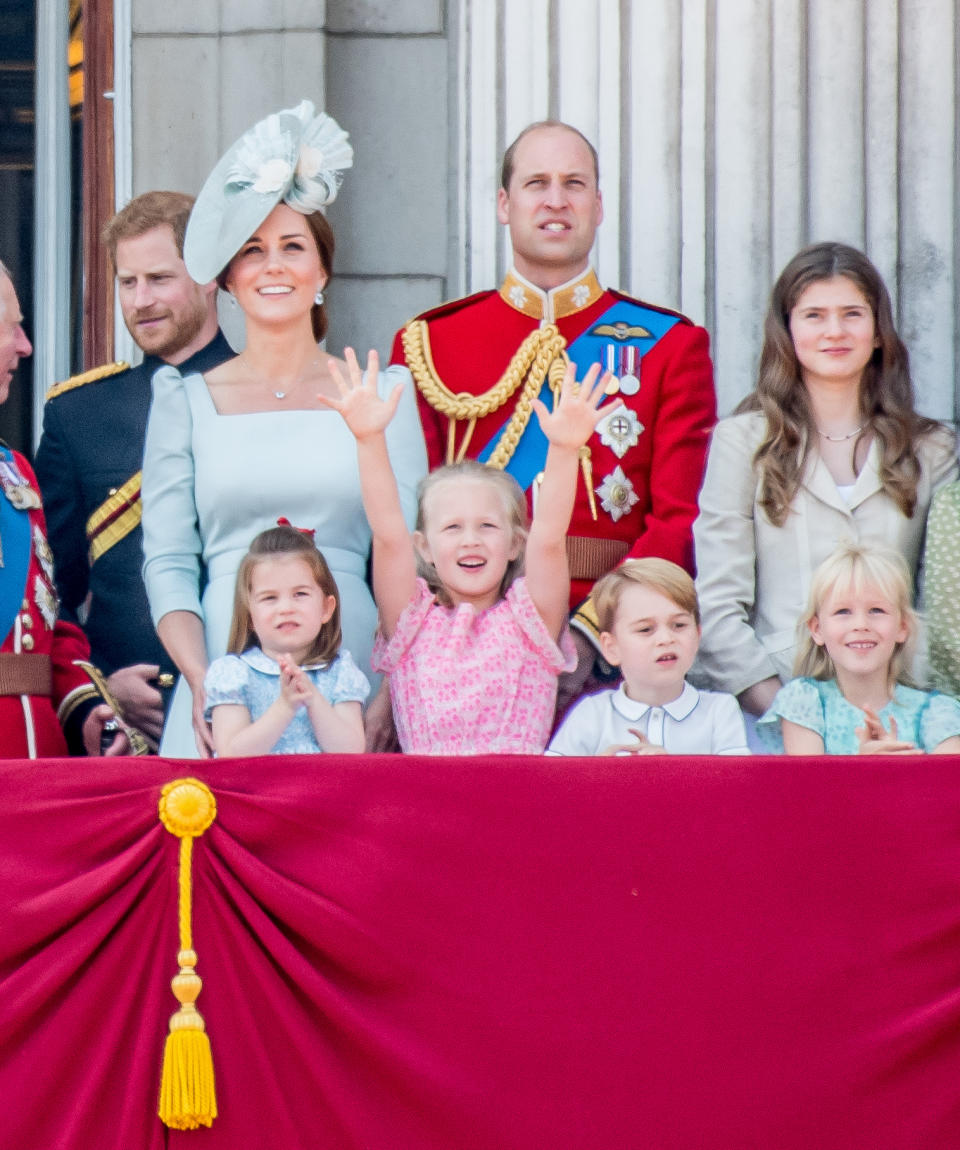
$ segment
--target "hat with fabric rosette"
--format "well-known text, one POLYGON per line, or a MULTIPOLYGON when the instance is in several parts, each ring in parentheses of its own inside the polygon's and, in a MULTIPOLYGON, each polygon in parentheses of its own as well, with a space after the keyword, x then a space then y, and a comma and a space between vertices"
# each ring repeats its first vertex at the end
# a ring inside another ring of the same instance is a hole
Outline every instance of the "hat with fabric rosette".
POLYGON ((191 212, 185 236, 183 258, 190 276, 200 284, 215 279, 280 201, 306 216, 318 211, 336 199, 342 171, 352 166, 353 152, 346 133, 333 118, 323 113, 315 116, 313 103, 305 99, 297 107, 273 113, 250 128, 228 149, 207 178, 191 212))

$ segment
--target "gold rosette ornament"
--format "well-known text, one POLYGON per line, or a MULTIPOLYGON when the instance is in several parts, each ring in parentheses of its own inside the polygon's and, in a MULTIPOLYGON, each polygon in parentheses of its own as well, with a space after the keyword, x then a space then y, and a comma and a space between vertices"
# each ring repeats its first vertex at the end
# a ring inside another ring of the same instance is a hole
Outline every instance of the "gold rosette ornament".
POLYGON ((193 778, 180 778, 164 785, 159 803, 159 818, 166 829, 180 839, 179 862, 179 972, 170 982, 174 995, 181 1005, 170 1021, 164 1051, 158 1114, 166 1126, 182 1130, 211 1126, 217 1112, 211 1047, 203 1019, 195 1005, 203 983, 195 971, 197 956, 192 943, 192 898, 191 867, 193 839, 203 834, 216 818, 216 804, 213 792, 202 782, 193 778))

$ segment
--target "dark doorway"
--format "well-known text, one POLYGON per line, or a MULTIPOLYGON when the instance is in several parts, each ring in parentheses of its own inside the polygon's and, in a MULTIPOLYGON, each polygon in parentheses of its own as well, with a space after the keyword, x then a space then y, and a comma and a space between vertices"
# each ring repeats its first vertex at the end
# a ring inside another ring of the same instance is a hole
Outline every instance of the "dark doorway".
MULTIPOLYGON (((113 281, 99 242, 100 230, 113 209, 113 0, 60 0, 68 31, 67 58, 61 62, 68 75, 70 138, 69 154, 71 197, 68 245, 70 254, 70 308, 62 323, 69 325, 70 372, 78 372, 112 357, 113 281)), ((12 273, 31 339, 34 291, 37 34, 36 4, 21 0, 0 0, 0 258, 12 273)), ((32 455, 34 391, 48 389, 56 379, 35 380, 32 360, 22 361, 8 401, 0 410, 0 437, 28 456, 32 455)))
MULTIPOLYGON (((13 275, 29 336, 33 296, 34 172, 35 138, 34 132, 36 19, 34 5, 18 0, 0 0, 0 258, 13 275)), ((7 403, 0 408, 0 437, 19 450, 29 453, 31 444, 32 390, 32 365, 28 359, 20 365, 7 403)))

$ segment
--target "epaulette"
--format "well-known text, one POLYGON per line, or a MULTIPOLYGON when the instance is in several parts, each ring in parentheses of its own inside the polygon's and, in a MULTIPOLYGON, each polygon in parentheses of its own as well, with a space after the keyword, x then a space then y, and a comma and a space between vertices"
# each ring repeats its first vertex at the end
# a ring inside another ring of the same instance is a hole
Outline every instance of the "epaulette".
POLYGON ((685 323, 693 325, 693 321, 688 317, 682 313, 676 310, 635 298, 617 290, 612 288, 608 290, 610 294, 623 301, 666 315, 671 316, 685 323))
POLYGON ((50 388, 45 397, 45 402, 85 384, 105 378, 129 369, 130 365, 124 361, 114 361, 116 362, 94 368, 82 373, 75 375, 64 381, 57 383, 50 388))
POLYGON ((441 304, 432 309, 417 315, 408 320, 404 327, 417 320, 428 321, 453 314, 463 308, 497 293, 494 289, 486 289, 469 296, 455 299, 441 304))

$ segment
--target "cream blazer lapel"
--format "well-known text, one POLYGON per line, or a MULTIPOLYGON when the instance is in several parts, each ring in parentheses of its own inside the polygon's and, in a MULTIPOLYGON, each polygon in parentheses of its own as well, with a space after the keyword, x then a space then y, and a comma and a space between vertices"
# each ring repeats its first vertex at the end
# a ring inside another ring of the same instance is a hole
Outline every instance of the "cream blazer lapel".
POLYGON ((856 480, 848 503, 841 495, 834 479, 819 454, 813 455, 808 462, 804 485, 811 496, 847 517, 852 518, 854 509, 871 496, 882 490, 878 467, 879 463, 879 446, 874 438, 869 445, 867 456, 856 480))

